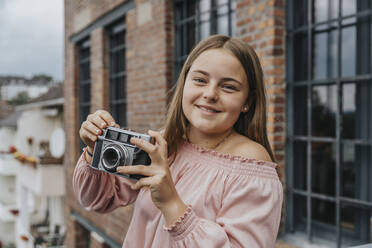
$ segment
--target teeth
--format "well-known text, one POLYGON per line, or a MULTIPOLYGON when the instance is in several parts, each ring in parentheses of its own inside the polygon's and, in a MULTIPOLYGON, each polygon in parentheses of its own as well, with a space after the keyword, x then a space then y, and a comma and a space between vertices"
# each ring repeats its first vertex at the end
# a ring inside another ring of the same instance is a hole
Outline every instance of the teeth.
POLYGON ((199 108, 208 112, 216 113, 217 111, 210 109, 206 109, 208 108, 202 107, 200 106, 199 108))

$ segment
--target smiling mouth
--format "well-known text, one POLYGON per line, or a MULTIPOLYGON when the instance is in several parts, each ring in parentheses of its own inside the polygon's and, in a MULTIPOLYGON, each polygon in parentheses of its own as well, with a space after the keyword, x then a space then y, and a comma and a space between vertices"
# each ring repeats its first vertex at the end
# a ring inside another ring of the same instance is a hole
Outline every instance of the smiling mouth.
POLYGON ((222 111, 220 111, 210 108, 198 105, 196 105, 198 108, 204 111, 212 113, 219 113, 222 111))

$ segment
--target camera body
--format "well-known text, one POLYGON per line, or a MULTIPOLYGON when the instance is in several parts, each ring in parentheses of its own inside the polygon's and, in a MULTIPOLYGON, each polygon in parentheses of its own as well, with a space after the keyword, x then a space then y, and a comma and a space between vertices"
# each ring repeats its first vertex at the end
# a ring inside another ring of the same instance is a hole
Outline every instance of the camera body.
POLYGON ((148 135, 112 127, 107 127, 102 135, 97 137, 98 139, 95 145, 93 156, 92 167, 95 169, 127 178, 138 180, 145 176, 139 175, 129 175, 117 173, 115 169, 119 166, 138 165, 151 165, 151 160, 147 153, 136 146, 130 143, 130 138, 134 137, 142 139, 148 142, 153 143, 152 137, 148 135))

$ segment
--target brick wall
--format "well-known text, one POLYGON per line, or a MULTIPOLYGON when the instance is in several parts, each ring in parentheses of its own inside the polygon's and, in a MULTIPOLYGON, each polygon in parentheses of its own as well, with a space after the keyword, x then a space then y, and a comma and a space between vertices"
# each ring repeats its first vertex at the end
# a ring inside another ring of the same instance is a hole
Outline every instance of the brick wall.
POLYGON ((151 1, 136 1, 136 9, 129 12, 127 20, 127 55, 128 91, 128 125, 140 131, 144 131, 148 129, 159 129, 163 123, 166 111, 166 95, 172 79, 173 50, 172 35, 173 20, 171 8, 171 1, 161 0, 155 0, 151 1))
MULTIPOLYGON (((255 49, 259 57, 263 67, 264 75, 264 82, 266 87, 267 99, 268 121, 267 125, 268 131, 268 136, 274 153, 278 163, 278 172, 285 188, 284 168, 285 162, 285 70, 285 0, 237 0, 237 36, 245 41, 255 49)), ((284 225, 284 207, 283 205, 282 229, 284 225)))
MULTIPOLYGON (((128 12, 126 16, 126 53, 127 73, 128 111, 128 127, 139 131, 161 128, 165 116, 167 100, 167 92, 174 79, 172 74, 173 70, 173 13, 171 0, 136 0, 136 7, 128 12)), ((123 241, 129 224, 133 207, 120 208, 109 214, 102 215, 84 210, 76 200, 71 184, 73 170, 80 154, 78 139, 79 122, 78 115, 78 76, 77 53, 75 45, 70 42, 70 37, 83 29, 99 18, 124 2, 123 0, 105 0, 99 1, 77 0, 65 0, 65 85, 64 89, 65 99, 65 126, 67 137, 67 147, 65 161, 67 183, 65 208, 67 231, 66 247, 78 247, 79 236, 83 232, 75 221, 69 216, 72 210, 84 217, 119 243, 123 241)), ((280 166, 279 172, 284 183, 285 110, 285 39, 285 4, 284 0, 237 0, 237 35, 255 48, 263 65, 268 98, 268 131, 273 150, 280 166)), ((107 47, 104 29, 99 28, 90 33, 91 45, 91 97, 92 101, 91 112, 101 108, 108 109, 108 80, 107 47)), ((98 237, 91 234, 90 247, 105 247, 98 237)))

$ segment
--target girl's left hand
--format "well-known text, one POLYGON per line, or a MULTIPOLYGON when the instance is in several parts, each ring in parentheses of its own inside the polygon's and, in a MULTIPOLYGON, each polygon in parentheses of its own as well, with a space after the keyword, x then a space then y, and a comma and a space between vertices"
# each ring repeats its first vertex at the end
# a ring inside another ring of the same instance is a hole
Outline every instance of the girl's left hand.
POLYGON ((117 168, 117 172, 123 174, 139 174, 147 177, 145 177, 140 179, 136 184, 132 186, 132 190, 137 190, 143 187, 149 187, 151 194, 152 200, 157 208, 162 211, 168 223, 174 221, 185 211, 187 207, 180 198, 177 192, 169 170, 168 157, 167 144, 166 140, 162 137, 161 133, 149 130, 149 135, 155 138, 155 144, 152 144, 144 140, 136 138, 131 138, 130 142, 138 147, 148 153, 151 159, 151 165, 122 166, 117 168))

